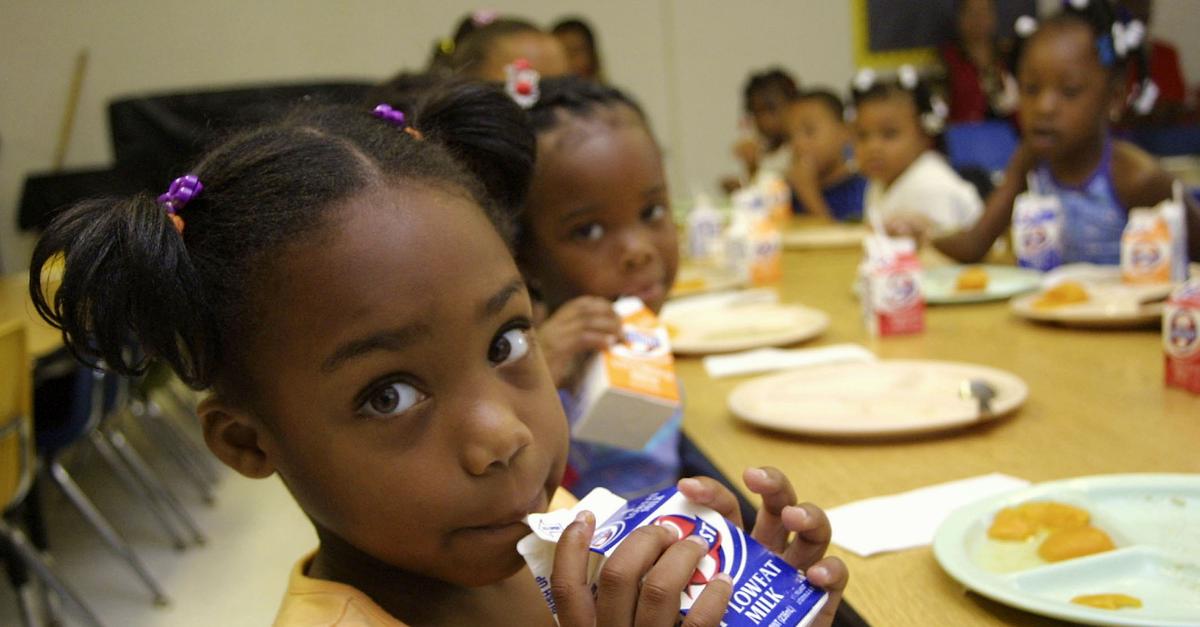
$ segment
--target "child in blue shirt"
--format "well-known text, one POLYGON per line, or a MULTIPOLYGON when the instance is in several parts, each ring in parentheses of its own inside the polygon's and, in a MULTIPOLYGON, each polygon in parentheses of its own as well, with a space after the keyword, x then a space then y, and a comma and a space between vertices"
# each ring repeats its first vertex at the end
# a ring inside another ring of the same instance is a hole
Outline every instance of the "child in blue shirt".
POLYGON ((791 164, 786 173, 786 178, 793 192, 793 210, 799 214, 809 214, 843 222, 862 221, 864 196, 867 181, 847 162, 846 153, 852 135, 844 120, 843 103, 832 91, 816 89, 801 92, 790 105, 788 113, 788 125, 793 153, 791 164))

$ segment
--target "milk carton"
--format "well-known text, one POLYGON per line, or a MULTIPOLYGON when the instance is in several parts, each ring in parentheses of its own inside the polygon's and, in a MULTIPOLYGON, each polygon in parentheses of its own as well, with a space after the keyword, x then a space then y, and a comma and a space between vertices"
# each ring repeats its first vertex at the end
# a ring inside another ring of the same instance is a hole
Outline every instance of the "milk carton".
POLYGON ((576 393, 579 403, 579 417, 572 427, 572 434, 577 439, 630 449, 641 449, 649 440, 679 409, 680 401, 667 330, 649 309, 637 297, 624 297, 614 303, 614 310, 622 320, 621 339, 608 349, 593 356, 586 366, 576 393))
POLYGON ((1200 278, 1193 278, 1175 290, 1164 307, 1162 332, 1165 355, 1165 382, 1168 387, 1178 387, 1200 395, 1200 320, 1200 278))
POLYGON ((913 240, 906 238, 890 238, 880 235, 874 235, 864 239, 866 258, 860 266, 859 284, 865 324, 872 336, 887 336, 919 333, 924 330, 925 305, 920 284, 920 265, 913 240))
POLYGON ((697 196, 696 203, 687 216, 685 226, 689 258, 701 262, 709 261, 720 254, 722 220, 722 216, 712 204, 707 195, 701 194, 697 196))
POLYGON ((1042 195, 1035 192, 1035 186, 1031 184, 1030 191, 1018 195, 1014 203, 1012 226, 1013 247, 1020 266, 1042 271, 1048 271, 1063 264, 1063 211, 1059 199, 1053 195, 1042 195))
POLYGON ((760 186, 737 191, 733 197, 733 219, 727 239, 727 258, 739 265, 731 270, 737 271, 736 276, 747 281, 754 286, 762 286, 777 282, 782 276, 782 233, 778 222, 771 212, 770 199, 760 186))
POLYGON ((555 610, 550 590, 554 548, 561 534, 574 518, 576 512, 586 509, 596 514, 598 523, 591 544, 592 557, 589 563, 589 582, 594 582, 604 562, 635 529, 648 525, 667 527, 681 538, 695 534, 706 541, 709 551, 697 567, 680 598, 680 614, 685 616, 707 584, 719 571, 731 576, 733 592, 721 623, 732 627, 803 627, 810 624, 827 601, 827 593, 813 585, 799 572, 714 511, 691 503, 673 487, 626 503, 604 490, 596 490, 571 510, 531 515, 526 519, 533 532, 520 541, 517 549, 526 559, 551 609, 555 610))
POLYGON ((784 228, 792 217, 791 190, 785 179, 779 173, 763 169, 756 178, 755 185, 763 198, 767 214, 775 223, 777 227, 784 228))
POLYGON ((1133 284, 1167 283, 1171 282, 1173 247, 1171 233, 1167 223, 1157 209, 1131 209, 1128 221, 1123 233, 1121 244, 1120 264, 1123 282, 1133 284))

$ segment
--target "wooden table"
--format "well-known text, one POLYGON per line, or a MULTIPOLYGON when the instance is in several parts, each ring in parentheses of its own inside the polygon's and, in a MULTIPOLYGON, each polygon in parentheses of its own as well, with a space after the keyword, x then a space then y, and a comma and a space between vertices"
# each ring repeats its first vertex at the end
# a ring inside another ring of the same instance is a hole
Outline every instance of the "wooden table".
POLYGON ((16 273, 0 276, 0 323, 12 320, 20 320, 26 323, 27 351, 31 358, 35 360, 52 354, 63 346, 60 332, 47 324, 39 317, 34 309, 28 293, 28 277, 26 273, 16 273))
MULTIPOLYGON (((996 471, 1038 482, 1092 474, 1139 472, 1200 472, 1200 397, 1163 386, 1163 352, 1157 330, 1110 332, 1088 331, 1036 325, 1014 317, 1004 303, 929 308, 924 335, 871 340, 865 332, 850 287, 861 252, 853 249, 785 253, 781 299, 817 307, 831 314, 831 328, 811 346, 845 342, 860 342, 882 357, 966 361, 1005 369, 1023 377, 1030 387, 1030 399, 1014 416, 989 424, 932 437, 885 442, 823 441, 762 430, 739 421, 727 410, 726 396, 743 378, 710 380, 698 358, 680 358, 677 366, 688 394, 684 429, 728 475, 739 478, 742 468, 761 465, 778 466, 792 479, 802 498, 827 508, 853 501, 996 471)), ((947 625, 1064 625, 969 594, 939 568, 929 547, 861 558, 835 547, 831 551, 845 560, 851 571, 850 601, 875 627, 947 625)))

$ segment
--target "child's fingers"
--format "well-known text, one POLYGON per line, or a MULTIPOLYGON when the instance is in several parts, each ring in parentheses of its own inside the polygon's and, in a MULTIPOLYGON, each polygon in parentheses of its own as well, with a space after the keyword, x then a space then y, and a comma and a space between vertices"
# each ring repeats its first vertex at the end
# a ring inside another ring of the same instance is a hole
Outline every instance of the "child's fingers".
POLYGON ((598 351, 606 349, 611 345, 614 336, 605 332, 587 331, 583 331, 577 336, 574 354, 583 352, 598 351))
POLYGON ((751 491, 761 496, 763 503, 759 513, 755 527, 751 533, 753 538, 774 552, 781 553, 786 549, 790 531, 784 526, 781 516, 783 509, 796 503, 797 498, 789 480, 778 469, 771 467, 746 469, 742 479, 751 491))
POLYGON ((677 536, 671 529, 653 525, 635 529, 618 547, 604 564, 597 578, 596 625, 627 625, 632 624, 643 578, 668 548, 679 540, 677 536))
POLYGON ((720 625, 732 594, 732 581, 728 574, 721 572, 711 579, 695 602, 682 622, 680 627, 712 627, 720 625))
POLYGON ((677 483, 677 488, 690 502, 710 508, 740 527, 744 524, 736 495, 721 483, 709 477, 698 476, 681 479, 677 483))
POLYGON ((564 627, 592 627, 596 624, 594 603, 587 580, 590 552, 589 547, 594 530, 595 520, 593 513, 584 511, 580 513, 574 522, 565 529, 557 544, 551 581, 551 589, 560 625, 564 627))
POLYGON ((814 565, 805 572, 806 577, 814 584, 827 591, 828 598, 811 627, 830 627, 847 586, 849 577, 848 569, 842 561, 835 557, 828 557, 814 565))
POLYGON ((827 516, 822 509, 810 503, 804 503, 799 505, 787 507, 782 511, 781 519, 785 528, 797 534, 795 540, 789 544, 783 555, 785 561, 797 568, 803 569, 823 558, 831 539, 832 529, 827 516))
POLYGON ((678 620, 681 594, 688 584, 700 561, 710 548, 702 538, 693 535, 671 545, 645 576, 640 589, 634 624, 640 626, 658 626, 673 627, 678 620))

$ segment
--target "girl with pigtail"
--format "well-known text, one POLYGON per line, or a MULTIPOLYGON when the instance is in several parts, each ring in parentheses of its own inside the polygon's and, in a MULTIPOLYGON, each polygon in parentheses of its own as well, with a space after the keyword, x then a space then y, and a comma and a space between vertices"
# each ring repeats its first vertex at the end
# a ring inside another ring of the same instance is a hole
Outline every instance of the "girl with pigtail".
MULTIPOLYGON (((1109 127, 1127 107, 1147 112, 1153 105, 1157 90, 1145 71, 1145 26, 1136 20, 1120 21, 1107 0, 1071 0, 1064 2, 1062 12, 1039 24, 1031 17, 1021 17, 1016 25, 1021 41, 1017 76, 1020 89, 1018 112, 1023 140, 1006 168, 1004 180, 989 197, 984 214, 974 227, 933 240, 935 247, 943 253, 961 262, 978 262, 1011 223, 1014 201, 1032 179, 1039 193, 1056 196, 1062 208, 1062 263, 1083 262, 1113 265, 1120 263, 1120 243, 1130 208, 1153 206, 1173 196, 1173 178, 1158 165, 1154 158, 1132 144, 1113 138, 1109 127), (1138 63, 1141 79, 1132 93, 1125 93, 1126 71, 1129 62, 1138 63)), ((1186 214, 1190 258, 1200 260, 1200 210, 1189 205, 1186 214)))
POLYGON ((932 235, 947 233, 971 226, 982 212, 982 202, 976 189, 953 170, 936 148, 948 114, 948 108, 911 66, 903 66, 892 80, 877 77, 873 70, 864 69, 857 74, 852 84, 855 155, 861 171, 868 179, 864 202, 866 219, 874 224, 881 225, 892 235, 909 236, 921 240, 932 235))
MULTIPOLYGON (((558 499, 567 455, 567 423, 534 333, 529 292, 509 248, 507 217, 523 202, 534 162, 535 139, 520 108, 499 89, 477 84, 451 84, 427 96, 410 120, 394 109, 306 108, 266 126, 242 132, 213 150, 156 201, 148 196, 86 203, 62 213, 42 236, 32 258, 30 288, 38 313, 62 330, 68 347, 84 361, 132 374, 145 369, 130 353, 167 363, 187 385, 208 392, 198 409, 207 446, 224 463, 251 479, 278 474, 316 529, 319 546, 294 567, 275 625, 554 625, 554 618, 515 546, 528 531, 522 519, 558 499), (49 260, 64 257, 61 288, 47 294, 40 278, 49 260)), ((561 626, 675 625, 680 595, 709 546, 654 526, 633 534, 611 557, 594 591, 586 585, 588 546, 597 521, 584 513, 563 532, 552 583, 561 626)), ((831 531, 822 510, 795 502, 791 484, 775 469, 754 469, 754 480, 773 509, 761 512, 756 536, 832 593, 817 625, 828 626, 848 577, 841 561, 823 556, 831 531)), ((684 624, 718 625, 732 591, 728 577, 717 577, 702 591, 684 624)), ((681 493, 738 521, 736 497, 715 481, 697 477, 678 482, 681 493)))

